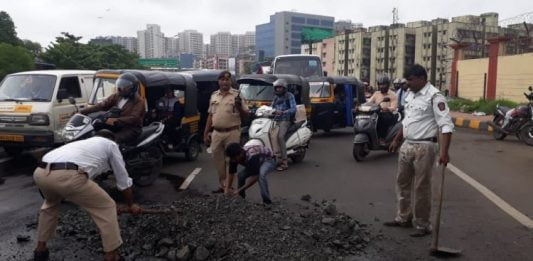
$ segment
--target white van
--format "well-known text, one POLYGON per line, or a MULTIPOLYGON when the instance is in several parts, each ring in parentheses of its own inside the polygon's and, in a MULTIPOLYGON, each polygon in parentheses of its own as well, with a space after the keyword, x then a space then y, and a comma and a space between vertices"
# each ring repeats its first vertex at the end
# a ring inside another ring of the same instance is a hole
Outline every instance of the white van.
POLYGON ((75 111, 75 107, 69 103, 69 98, 73 96, 80 110, 86 106, 92 88, 95 71, 77 70, 47 70, 45 71, 31 71, 11 74, 6 76, 0 84, 0 145, 9 154, 14 155, 20 153, 24 148, 35 147, 50 147, 62 142, 59 136, 59 132, 75 111))

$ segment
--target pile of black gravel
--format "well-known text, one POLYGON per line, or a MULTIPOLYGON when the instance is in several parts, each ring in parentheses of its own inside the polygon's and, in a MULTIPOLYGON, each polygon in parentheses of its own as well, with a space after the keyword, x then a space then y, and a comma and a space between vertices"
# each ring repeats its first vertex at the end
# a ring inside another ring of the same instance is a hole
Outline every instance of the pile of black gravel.
MULTIPOLYGON (((365 256, 365 248, 371 240, 370 233, 364 225, 346 215, 337 213, 335 205, 324 201, 320 203, 306 203, 302 206, 282 202, 276 203, 269 208, 240 199, 220 196, 190 194, 169 205, 159 205, 155 208, 171 209, 171 214, 145 214, 137 216, 122 214, 119 218, 122 236, 124 241, 121 251, 126 260, 332 260, 355 259, 359 256, 365 256)), ((85 212, 77 209, 70 209, 61 215, 58 235, 69 241, 75 240, 84 245, 97 256, 102 256, 100 237, 93 222, 85 212)), ((310 200, 307 196, 302 200, 310 200)))

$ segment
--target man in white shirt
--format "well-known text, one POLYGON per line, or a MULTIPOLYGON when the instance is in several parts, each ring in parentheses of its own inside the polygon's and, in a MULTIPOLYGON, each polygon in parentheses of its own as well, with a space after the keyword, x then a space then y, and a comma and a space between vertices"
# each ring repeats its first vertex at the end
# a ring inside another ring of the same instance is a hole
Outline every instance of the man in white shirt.
POLYGON ((390 151, 396 151, 401 141, 405 139, 399 153, 399 166, 397 178, 398 211, 394 221, 383 223, 387 226, 404 227, 415 226, 416 232, 410 236, 421 237, 431 233, 430 215, 432 194, 431 189, 431 175, 439 147, 437 142, 440 131, 440 147, 439 164, 446 166, 449 161, 448 151, 454 126, 449 113, 449 109, 445 97, 433 86, 427 80, 427 72, 421 65, 414 65, 404 73, 410 91, 406 97, 405 116, 402 122, 403 127, 395 138, 390 147, 390 151), (411 204, 411 194, 414 185, 414 204, 411 204))
POLYGON ((102 173, 112 170, 116 180, 117 188, 123 193, 131 213, 138 214, 143 211, 134 203, 132 189, 132 179, 128 176, 123 158, 117 145, 114 141, 114 134, 108 130, 100 130, 95 137, 70 143, 49 152, 43 156, 42 161, 34 173, 34 181, 44 196, 45 200, 40 210, 38 229, 38 243, 34 253, 35 260, 48 260, 49 253, 45 243, 54 236, 58 220, 60 204, 63 199, 76 204, 88 212, 99 229, 105 254, 104 260, 119 260, 118 249, 122 243, 117 217, 117 208, 113 199, 92 180, 102 173))

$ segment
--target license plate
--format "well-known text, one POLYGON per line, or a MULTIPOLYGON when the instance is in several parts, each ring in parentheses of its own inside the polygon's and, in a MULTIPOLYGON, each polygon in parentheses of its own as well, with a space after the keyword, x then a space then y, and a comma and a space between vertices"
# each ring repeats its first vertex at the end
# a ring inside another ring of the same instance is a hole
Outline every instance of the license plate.
POLYGON ((24 136, 20 135, 0 135, 0 141, 4 141, 19 142, 24 142, 24 136))

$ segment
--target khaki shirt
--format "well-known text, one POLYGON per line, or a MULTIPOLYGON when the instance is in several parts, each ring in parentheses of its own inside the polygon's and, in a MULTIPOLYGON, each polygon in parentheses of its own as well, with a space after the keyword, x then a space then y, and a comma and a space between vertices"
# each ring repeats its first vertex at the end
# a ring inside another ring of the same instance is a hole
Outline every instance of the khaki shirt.
MULTIPOLYGON (((215 128, 230 128, 241 125, 241 119, 239 111, 235 106, 235 98, 239 95, 239 91, 230 88, 229 94, 225 95, 221 94, 220 90, 215 92, 211 95, 209 108, 208 111, 212 116, 212 126, 215 128)), ((242 99, 242 106, 243 110, 247 111, 248 109, 246 103, 244 99, 242 99)))
POLYGON ((410 91, 407 95, 405 109, 405 117, 402 122, 403 128, 403 135, 406 139, 413 140, 417 140, 437 137, 440 129, 440 133, 451 133, 454 129, 454 125, 452 121, 446 99, 438 90, 428 82, 425 87, 416 93, 410 91))
POLYGON ((390 110, 388 111, 393 111, 397 109, 397 99, 396 95, 393 91, 389 90, 387 94, 383 94, 379 91, 376 91, 368 101, 370 103, 380 105, 381 108, 387 108, 390 110), (385 97, 389 97, 390 98, 390 102, 382 102, 385 97))

